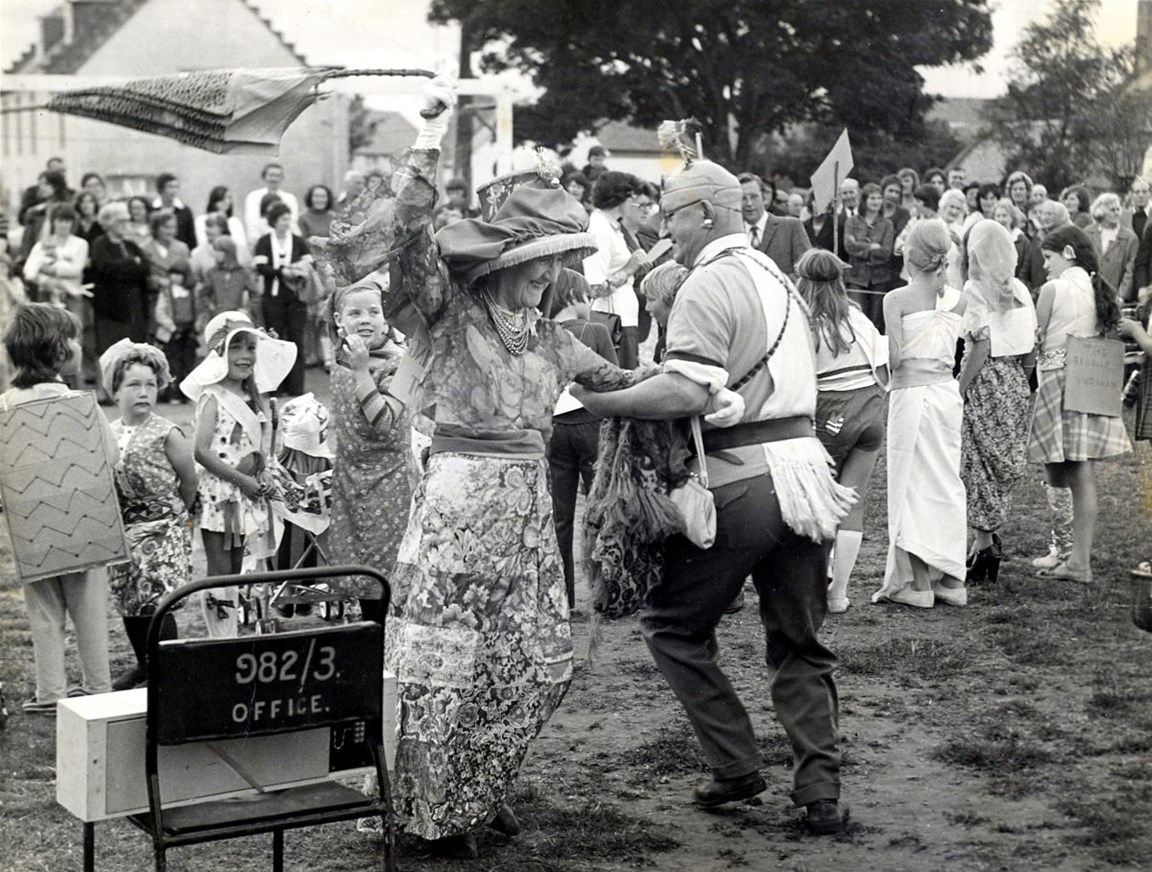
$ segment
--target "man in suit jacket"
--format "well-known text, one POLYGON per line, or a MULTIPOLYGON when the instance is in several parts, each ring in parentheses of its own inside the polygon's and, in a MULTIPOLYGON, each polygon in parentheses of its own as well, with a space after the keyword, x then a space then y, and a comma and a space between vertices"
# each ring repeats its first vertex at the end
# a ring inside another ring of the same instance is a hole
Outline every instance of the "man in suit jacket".
POLYGON ((171 210, 175 216, 177 224, 176 238, 185 244, 191 250, 197 246, 193 212, 179 199, 180 181, 176 176, 170 173, 162 173, 157 177, 156 184, 158 195, 152 203, 152 210, 164 208, 171 210))
POLYGON ((742 190, 742 213, 750 245, 768 255, 785 275, 794 275, 796 262, 812 246, 801 221, 796 218, 779 216, 768 213, 765 198, 768 187, 758 175, 744 172, 739 178, 742 190))
POLYGON ((1152 221, 1148 221, 1145 226, 1140 242, 1134 267, 1133 284, 1138 296, 1142 289, 1152 284, 1152 221))
POLYGON ((1133 231, 1121 223, 1121 206, 1119 197, 1113 193, 1106 193, 1099 196, 1093 204, 1091 212, 1095 220, 1086 230, 1099 258, 1099 273, 1126 302, 1136 301, 1136 289, 1133 284, 1135 263, 1140 243, 1133 231))
POLYGON ((1149 181, 1137 175, 1130 188, 1130 206, 1123 212, 1122 224, 1131 228, 1135 234, 1138 240, 1143 238, 1143 233, 1149 217, 1150 190, 1149 181))

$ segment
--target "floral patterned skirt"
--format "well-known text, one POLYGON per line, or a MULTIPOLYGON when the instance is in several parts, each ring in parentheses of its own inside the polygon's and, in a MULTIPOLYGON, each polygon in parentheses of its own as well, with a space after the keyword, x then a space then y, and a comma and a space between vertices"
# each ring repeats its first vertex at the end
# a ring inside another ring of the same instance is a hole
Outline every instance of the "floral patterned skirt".
POLYGON ((962 433, 961 477, 966 489, 969 527, 984 531, 998 531, 1006 520, 1011 503, 1011 493, 1023 476, 1027 465, 1026 448, 1032 411, 1028 381, 1019 357, 987 358, 965 394, 962 433))
POLYGON ((386 666, 397 674, 400 709, 394 792, 395 808, 405 829, 431 840, 474 830, 491 820, 507 797, 529 744, 560 703, 572 677, 572 645, 564 580, 555 534, 546 460, 441 453, 433 456, 415 494, 411 518, 398 555, 386 649, 386 666))
POLYGON ((131 617, 151 614, 160 598, 192 580, 192 538, 188 515, 181 511, 159 519, 135 521, 126 516, 125 531, 130 550, 130 562, 109 566, 109 586, 115 608, 121 616, 131 617))

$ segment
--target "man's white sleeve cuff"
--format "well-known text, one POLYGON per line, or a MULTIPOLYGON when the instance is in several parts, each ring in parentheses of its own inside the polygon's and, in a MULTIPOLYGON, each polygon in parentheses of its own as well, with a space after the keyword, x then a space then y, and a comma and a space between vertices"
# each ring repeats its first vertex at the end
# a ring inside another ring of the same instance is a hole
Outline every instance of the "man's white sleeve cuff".
POLYGON ((722 367, 680 359, 664 360, 663 367, 666 372, 679 374, 693 382, 706 386, 711 394, 716 392, 725 387, 729 378, 728 371, 722 367))

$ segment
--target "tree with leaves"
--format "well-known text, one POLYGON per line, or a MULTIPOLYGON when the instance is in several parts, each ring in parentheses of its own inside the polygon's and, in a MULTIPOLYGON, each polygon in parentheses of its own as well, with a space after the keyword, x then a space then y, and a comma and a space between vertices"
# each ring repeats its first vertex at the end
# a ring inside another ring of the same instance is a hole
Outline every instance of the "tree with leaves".
POLYGON ((1094 172, 1103 172, 1117 188, 1125 186, 1139 168, 1152 133, 1152 93, 1133 90, 1135 46, 1114 49, 1101 46, 1096 37, 1094 22, 1101 0, 1057 0, 1048 17, 1027 27, 1013 53, 1016 68, 1008 83, 1007 94, 992 103, 985 115, 992 135, 1006 150, 1009 168, 1022 168, 1054 190, 1085 181, 1094 172))
POLYGON ((581 130, 594 130, 608 120, 624 120, 653 129, 664 119, 694 117, 703 125, 709 156, 736 168, 747 166, 767 135, 806 120, 857 132, 884 131, 906 141, 923 134, 924 115, 932 103, 915 68, 977 59, 991 47, 989 0, 870 0, 866 4, 839 0, 632 0, 628 3, 585 0, 433 0, 431 16, 435 22, 459 21, 474 40, 472 48, 483 51, 482 70, 517 68, 546 90, 536 105, 517 115, 517 136, 549 144, 569 141, 581 130))

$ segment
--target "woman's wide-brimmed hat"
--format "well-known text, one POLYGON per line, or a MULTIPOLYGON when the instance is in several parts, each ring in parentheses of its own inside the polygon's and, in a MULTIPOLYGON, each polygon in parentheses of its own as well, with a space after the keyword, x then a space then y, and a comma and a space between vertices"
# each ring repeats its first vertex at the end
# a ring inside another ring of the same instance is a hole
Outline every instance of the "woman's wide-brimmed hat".
POLYGON ((588 215, 581 203, 559 187, 558 179, 544 176, 538 171, 532 170, 500 177, 478 191, 482 209, 491 217, 457 221, 441 229, 436 235, 441 256, 452 270, 462 274, 470 282, 496 271, 540 258, 562 255, 570 262, 582 260, 597 250, 595 236, 587 232, 588 215))
POLYGON ((253 333, 258 340, 256 362, 252 372, 257 393, 268 393, 275 390, 291 370, 299 350, 293 342, 271 338, 264 330, 256 327, 245 312, 232 310, 219 313, 207 323, 204 333, 205 343, 209 349, 208 355, 180 384, 181 391, 193 401, 197 400, 207 386, 221 382, 228 374, 227 349, 234 336, 243 332, 253 333))

